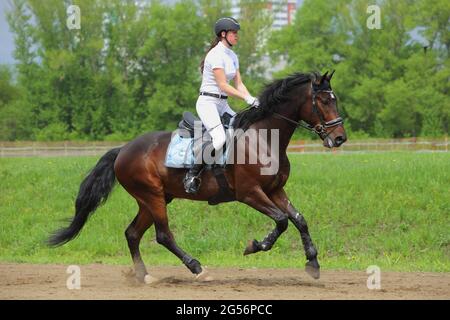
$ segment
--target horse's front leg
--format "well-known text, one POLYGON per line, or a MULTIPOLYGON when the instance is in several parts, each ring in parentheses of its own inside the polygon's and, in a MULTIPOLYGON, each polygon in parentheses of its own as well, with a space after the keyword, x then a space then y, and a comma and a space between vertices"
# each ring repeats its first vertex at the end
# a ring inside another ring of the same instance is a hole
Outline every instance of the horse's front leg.
POLYGON ((311 239, 308 229, 307 223, 302 214, 292 205, 287 196, 284 189, 280 189, 270 195, 271 200, 282 210, 288 214, 289 220, 293 223, 300 233, 301 239, 303 244, 306 257, 309 260, 307 261, 305 271, 317 280, 320 276, 320 266, 317 259, 317 251, 311 239))
POLYGON ((244 252, 244 255, 255 253, 261 251, 266 251, 270 250, 280 235, 287 229, 288 223, 288 218, 287 214, 280 210, 259 187, 252 192, 247 194, 243 199, 239 199, 239 201, 243 202, 273 219, 277 226, 261 241, 254 240, 249 242, 247 247, 244 252))

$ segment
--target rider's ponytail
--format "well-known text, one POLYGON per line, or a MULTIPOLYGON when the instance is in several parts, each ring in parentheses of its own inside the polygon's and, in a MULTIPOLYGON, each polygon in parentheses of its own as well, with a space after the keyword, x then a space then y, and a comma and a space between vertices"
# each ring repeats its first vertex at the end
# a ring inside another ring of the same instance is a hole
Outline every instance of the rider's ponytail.
POLYGON ((205 59, 208 52, 214 48, 221 40, 221 38, 220 37, 216 37, 211 43, 211 44, 200 64, 201 75, 202 73, 203 75, 204 65, 205 59))

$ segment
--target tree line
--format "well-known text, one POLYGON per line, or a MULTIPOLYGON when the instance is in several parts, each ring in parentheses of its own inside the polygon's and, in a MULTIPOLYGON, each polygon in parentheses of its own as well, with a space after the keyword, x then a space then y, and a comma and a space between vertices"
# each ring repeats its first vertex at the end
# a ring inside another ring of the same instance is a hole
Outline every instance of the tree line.
MULTIPOLYGON (((0 65, 0 140, 128 140, 147 131, 174 129, 184 110, 194 111, 201 79, 199 64, 214 37, 212 29, 217 18, 231 14, 231 1, 205 0, 183 0, 171 5, 158 1, 106 0, 11 0, 8 22, 15 38, 15 67, 0 65), (68 29, 68 8, 73 3, 80 8, 80 29, 68 29)), ((349 135, 356 137, 442 136, 448 134, 450 113, 449 82, 449 55, 450 37, 449 26, 450 2, 443 0, 430 1, 422 0, 378 0, 380 29, 368 28, 368 19, 377 18, 367 9, 370 3, 362 0, 305 0, 290 25, 279 30, 272 30, 273 15, 268 14, 265 0, 241 1, 241 24, 240 41, 235 50, 239 57, 243 80, 253 95, 257 95, 271 79, 267 79, 268 67, 285 60, 285 67, 272 74, 272 78, 279 78, 295 72, 336 70, 332 85, 349 135), (266 56, 270 56, 270 63, 262 63, 266 56)), ((236 111, 246 106, 244 102, 233 99, 229 102, 236 111)))

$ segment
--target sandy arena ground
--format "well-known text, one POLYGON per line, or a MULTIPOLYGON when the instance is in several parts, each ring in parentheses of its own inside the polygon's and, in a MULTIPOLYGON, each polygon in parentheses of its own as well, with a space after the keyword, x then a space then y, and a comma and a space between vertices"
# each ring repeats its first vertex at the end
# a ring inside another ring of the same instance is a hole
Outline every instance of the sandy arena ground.
POLYGON ((81 290, 68 290, 66 283, 68 278, 67 265, 46 265, 1 263, 0 268, 0 299, 152 299, 178 300, 205 299, 209 300, 222 299, 242 300, 251 299, 266 299, 270 300, 283 299, 440 299, 450 299, 450 273, 419 273, 381 272, 381 290, 369 290, 366 285, 368 276, 364 271, 322 271, 321 280, 314 280, 302 270, 296 269, 249 269, 227 268, 208 268, 209 274, 213 277, 212 281, 200 282, 184 267, 148 267, 152 275, 160 280, 152 285, 136 285, 129 278, 130 267, 95 264, 81 266, 81 290))

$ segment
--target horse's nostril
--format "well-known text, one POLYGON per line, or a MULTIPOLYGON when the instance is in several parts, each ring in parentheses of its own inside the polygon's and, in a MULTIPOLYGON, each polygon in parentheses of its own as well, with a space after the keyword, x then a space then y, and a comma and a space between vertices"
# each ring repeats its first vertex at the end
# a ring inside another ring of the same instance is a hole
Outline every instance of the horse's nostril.
POLYGON ((345 138, 343 136, 339 136, 335 138, 335 142, 337 146, 339 146, 343 143, 345 142, 345 138))

